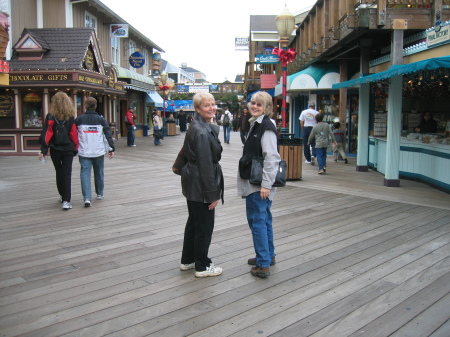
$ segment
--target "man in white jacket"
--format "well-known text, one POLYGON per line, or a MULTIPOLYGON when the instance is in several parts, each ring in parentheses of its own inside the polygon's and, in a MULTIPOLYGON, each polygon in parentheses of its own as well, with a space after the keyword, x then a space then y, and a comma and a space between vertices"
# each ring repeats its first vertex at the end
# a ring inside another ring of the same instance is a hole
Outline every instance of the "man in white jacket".
POLYGON ((223 127, 224 135, 224 142, 228 144, 229 144, 230 139, 231 125, 233 118, 233 117, 227 107, 226 110, 222 115, 220 120, 223 127))

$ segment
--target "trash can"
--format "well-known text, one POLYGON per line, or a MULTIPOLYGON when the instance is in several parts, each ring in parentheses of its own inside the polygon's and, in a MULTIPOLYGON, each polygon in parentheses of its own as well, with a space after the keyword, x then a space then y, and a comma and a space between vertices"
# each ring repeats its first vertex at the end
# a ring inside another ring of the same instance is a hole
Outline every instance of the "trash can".
POLYGON ((148 137, 149 130, 149 126, 147 125, 143 125, 143 135, 144 137, 148 137))
POLYGON ((286 179, 291 181, 298 180, 302 180, 302 154, 303 150, 302 145, 302 138, 297 138, 287 137, 280 134, 279 143, 279 149, 281 158, 285 160, 287 164, 286 179))
POLYGON ((166 121, 167 131, 167 136, 175 136, 176 134, 176 122, 174 121, 166 121))

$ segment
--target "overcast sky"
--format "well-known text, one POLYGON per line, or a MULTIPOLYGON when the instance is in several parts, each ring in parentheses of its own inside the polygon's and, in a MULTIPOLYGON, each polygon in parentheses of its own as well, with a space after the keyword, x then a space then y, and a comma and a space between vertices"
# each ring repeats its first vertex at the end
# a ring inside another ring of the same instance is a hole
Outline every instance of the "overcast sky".
POLYGON ((248 59, 248 51, 235 51, 235 36, 249 36, 249 15, 279 15, 286 5, 293 14, 313 5, 317 0, 288 1, 284 0, 226 0, 222 1, 210 0, 100 0, 107 6, 157 45, 163 49, 162 58, 174 65, 180 67, 182 62, 186 62, 188 67, 194 68, 204 73, 208 81, 218 83, 228 80, 233 81, 237 75, 245 72, 245 63, 248 59))

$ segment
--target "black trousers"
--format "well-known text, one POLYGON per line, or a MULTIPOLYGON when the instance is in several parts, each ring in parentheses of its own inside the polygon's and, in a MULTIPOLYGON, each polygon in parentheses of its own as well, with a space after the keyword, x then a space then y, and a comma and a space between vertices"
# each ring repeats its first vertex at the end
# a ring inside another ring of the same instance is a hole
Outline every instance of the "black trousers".
POLYGON ((74 158, 73 152, 65 151, 59 151, 51 148, 50 154, 56 173, 56 181, 57 189, 62 198, 63 202, 64 201, 70 202, 71 198, 71 182, 72 170, 73 156, 74 158))
POLYGON ((184 235, 184 240, 181 261, 182 264, 189 264, 195 262, 195 271, 205 271, 207 266, 208 268, 212 262, 208 255, 209 247, 211 242, 214 225, 215 213, 215 209, 211 210, 207 209, 209 204, 201 202, 196 202, 187 200, 187 204, 189 215, 186 225, 184 235))

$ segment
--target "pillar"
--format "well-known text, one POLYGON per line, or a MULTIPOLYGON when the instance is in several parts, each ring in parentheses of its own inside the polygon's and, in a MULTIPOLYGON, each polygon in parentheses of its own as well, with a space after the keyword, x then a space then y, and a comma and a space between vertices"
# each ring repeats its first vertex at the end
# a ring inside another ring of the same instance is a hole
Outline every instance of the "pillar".
POLYGON ((358 151, 357 160, 356 171, 368 172, 369 142, 369 129, 370 95, 370 83, 360 84, 359 95, 359 103, 358 126, 358 138, 357 147, 358 151))

